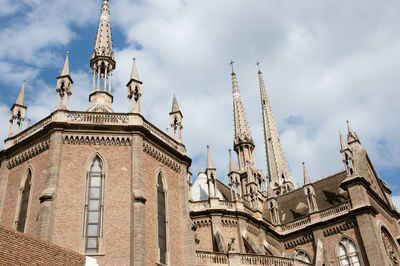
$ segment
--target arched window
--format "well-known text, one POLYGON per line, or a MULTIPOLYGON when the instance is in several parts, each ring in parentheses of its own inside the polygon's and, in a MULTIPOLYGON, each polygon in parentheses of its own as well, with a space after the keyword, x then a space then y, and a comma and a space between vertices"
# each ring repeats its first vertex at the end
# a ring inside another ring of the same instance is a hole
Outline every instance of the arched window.
POLYGON ((102 219, 103 205, 104 176, 102 163, 100 158, 96 157, 93 162, 87 176, 87 197, 85 207, 86 212, 85 221, 85 253, 99 253, 99 240, 102 235, 102 219))
POLYGON ((29 169, 26 177, 25 182, 21 188, 20 193, 20 201, 18 217, 16 223, 16 230, 20 232, 24 232, 25 228, 26 221, 29 202, 30 197, 31 185, 32 174, 30 169, 29 169))
POLYGON ((163 264, 166 264, 167 258, 166 260, 167 246, 167 239, 166 216, 166 205, 165 203, 166 199, 165 195, 165 191, 161 174, 160 172, 157 179, 157 192, 158 222, 158 236, 159 258, 159 262, 163 264))
POLYGON ((346 237, 344 237, 339 243, 337 251, 338 258, 340 265, 347 266, 347 265, 356 266, 361 266, 360 261, 356 246, 353 241, 346 237))
POLYGON ((388 231, 384 228, 382 228, 381 231, 382 242, 383 242, 387 256, 392 266, 393 265, 397 265, 398 263, 398 253, 393 240, 388 231))
POLYGON ((299 250, 297 255, 296 258, 303 261, 307 263, 311 263, 309 264, 313 263, 311 262, 311 258, 309 254, 302 250, 299 250))

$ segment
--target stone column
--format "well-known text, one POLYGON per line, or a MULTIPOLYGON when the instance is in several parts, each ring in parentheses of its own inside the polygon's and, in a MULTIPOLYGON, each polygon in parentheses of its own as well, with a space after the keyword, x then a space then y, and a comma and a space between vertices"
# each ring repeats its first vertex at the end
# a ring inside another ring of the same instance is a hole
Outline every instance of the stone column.
POLYGON ((133 135, 131 150, 131 188, 132 192, 131 215, 130 227, 131 235, 130 239, 131 243, 130 248, 130 265, 139 266, 146 266, 146 252, 145 245, 146 241, 145 222, 146 222, 145 215, 145 204, 146 200, 144 195, 142 165, 143 153, 143 137, 139 135, 133 135))
POLYGON ((56 130, 51 134, 50 141, 50 146, 48 156, 48 163, 47 178, 45 184, 45 188, 40 197, 40 206, 38 226, 37 234, 38 238, 50 242, 52 242, 56 210, 57 189, 58 185, 59 178, 60 166, 62 147, 62 134, 61 130, 56 130))
MULTIPOLYGON (((387 257, 386 252, 381 242, 382 242, 381 235, 376 225, 376 220, 373 215, 374 214, 368 213, 364 213, 356 217, 356 218, 362 240, 365 249, 365 253, 368 259, 368 262, 364 261, 364 265, 376 265, 389 266, 391 265, 387 257)), ((361 259, 361 254, 359 254, 359 255, 361 259)), ((359 245, 360 247, 363 245, 359 245)))
POLYGON ((189 185, 188 187, 189 180, 189 176, 184 165, 181 171, 180 175, 181 183, 181 205, 182 219, 183 254, 184 265, 190 266, 194 266, 196 262, 195 260, 196 256, 195 249, 195 236, 194 232, 191 228, 190 212, 189 207, 189 185))
POLYGON ((0 221, 1 219, 3 206, 5 197, 8 179, 8 170, 6 164, 7 166, 7 160, 3 159, 3 161, 1 161, 0 170, 0 221))

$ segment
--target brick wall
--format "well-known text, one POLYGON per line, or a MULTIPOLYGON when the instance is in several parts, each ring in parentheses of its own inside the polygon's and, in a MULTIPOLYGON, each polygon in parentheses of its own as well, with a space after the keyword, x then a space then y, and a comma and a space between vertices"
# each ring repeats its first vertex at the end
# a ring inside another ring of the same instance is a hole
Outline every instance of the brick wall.
POLYGON ((0 226, 0 265, 50 265, 54 266, 61 265, 68 265, 72 266, 79 265, 85 265, 85 257, 79 254, 57 246, 34 238, 25 234, 10 230, 0 226))

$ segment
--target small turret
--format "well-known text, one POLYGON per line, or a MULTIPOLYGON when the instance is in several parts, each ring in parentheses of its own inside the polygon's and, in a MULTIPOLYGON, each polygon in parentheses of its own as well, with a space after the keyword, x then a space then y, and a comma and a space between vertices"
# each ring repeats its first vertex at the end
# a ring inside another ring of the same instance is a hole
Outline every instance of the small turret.
POLYGON ((25 118, 25 113, 27 108, 25 105, 25 98, 26 80, 24 80, 22 87, 16 101, 11 108, 11 115, 10 124, 9 137, 12 137, 15 123, 15 120, 17 120, 18 129, 18 133, 21 131, 23 122, 25 118))
POLYGON ((340 152, 342 155, 342 162, 344 163, 346 171, 349 176, 354 174, 355 173, 353 156, 353 152, 347 144, 341 132, 339 132, 340 143, 341 147, 340 152))
POLYGON ((129 108, 129 112, 137 113, 141 113, 140 101, 142 94, 142 86, 143 82, 139 80, 138 73, 136 65, 136 58, 133 58, 133 62, 130 80, 127 84, 128 92, 128 96, 126 96, 130 99, 129 108))
POLYGON ((306 196, 309 210, 310 213, 314 212, 318 210, 316 198, 315 190, 313 185, 312 184, 309 176, 305 166, 305 164, 303 161, 302 165, 303 165, 304 185, 303 187, 305 195, 306 196))
POLYGON ((354 149, 358 151, 361 151, 362 149, 360 140, 357 134, 352 129, 350 126, 348 119, 346 122, 347 123, 347 127, 348 131, 347 138, 348 146, 349 144, 350 148, 354 149))
POLYGON ((216 176, 216 169, 213 163, 210 152, 209 145, 207 145, 207 155, 206 174, 208 183, 209 197, 217 197, 216 176))
POLYGON ((228 175, 229 179, 229 185, 231 189, 231 194, 232 200, 236 199, 240 199, 242 192, 240 177, 240 173, 233 159, 231 150, 229 148, 229 158, 230 156, 229 163, 229 171, 228 175))
POLYGON ((169 114, 170 114, 170 120, 172 131, 173 137, 174 139, 178 138, 178 142, 182 142, 182 131, 183 127, 182 122, 183 116, 179 108, 178 102, 175 95, 174 93, 171 111, 169 114))
POLYGON ((69 51, 67 51, 65 62, 61 72, 60 76, 57 77, 57 86, 56 90, 57 94, 57 104, 56 109, 68 109, 70 96, 72 95, 71 89, 73 82, 73 81, 70 75, 69 62, 69 51), (68 104, 64 105, 64 97, 66 93, 67 95, 67 103, 68 104))

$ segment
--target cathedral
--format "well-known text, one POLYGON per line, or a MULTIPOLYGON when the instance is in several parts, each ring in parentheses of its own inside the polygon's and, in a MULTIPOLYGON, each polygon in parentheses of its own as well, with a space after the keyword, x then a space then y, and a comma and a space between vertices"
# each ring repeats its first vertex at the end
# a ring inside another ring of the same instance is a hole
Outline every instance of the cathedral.
MULTIPOLYGON (((249 129, 233 63, 231 72, 234 122, 233 150, 229 152, 228 184, 221 183, 222 177, 218 178, 209 146, 204 171, 199 172, 194 183, 190 168, 192 160, 188 156, 182 139, 183 119, 176 96, 172 97, 170 117, 171 133, 160 130, 143 116, 141 110, 142 84, 135 58, 132 63, 131 75, 127 80, 128 113, 113 112, 112 75, 117 65, 113 51, 108 0, 104 0, 94 49, 89 62, 93 79, 88 108, 84 111, 69 110, 70 97, 73 92, 73 78, 70 73, 68 52, 56 84, 57 100, 56 110, 33 125, 24 125, 27 108, 25 104, 25 81, 11 110, 10 131, 0 155, 0 226, 57 246, 74 253, 94 259, 98 265, 166 265, 170 266, 193 265, 235 266, 240 265, 319 265, 398 265, 399 261, 400 230, 398 221, 400 216, 391 199, 391 191, 378 176, 358 136, 348 123, 347 136, 339 135, 338 149, 345 169, 312 183, 303 162, 304 183, 300 188, 294 185, 280 141, 278 130, 267 94, 262 72, 258 70, 260 98, 268 172, 264 173, 256 165, 253 153, 255 145, 249 129)), ((0 265, 6 265, 0 256, 0 265)))

